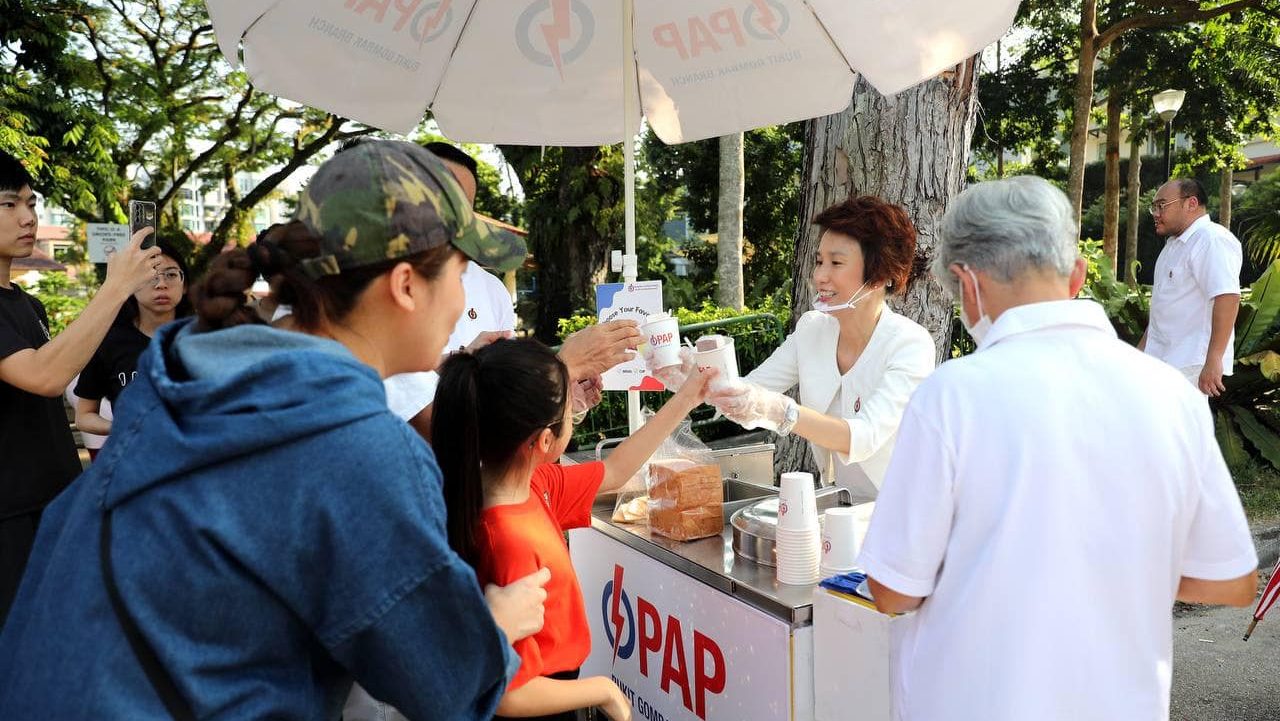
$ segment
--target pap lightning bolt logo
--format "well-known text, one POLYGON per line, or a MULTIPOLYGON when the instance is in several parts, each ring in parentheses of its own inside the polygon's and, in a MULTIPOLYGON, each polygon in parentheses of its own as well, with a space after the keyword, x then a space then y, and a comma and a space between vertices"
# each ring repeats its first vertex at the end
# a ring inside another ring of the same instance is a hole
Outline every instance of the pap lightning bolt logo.
POLYGON ((624 570, 621 565, 615 563, 610 614, 610 618, 614 626, 613 662, 615 664, 622 639, 622 630, 624 618, 620 608, 624 570))
POLYGON ((558 72, 563 80, 563 72, 561 50, 561 41, 569 41, 571 34, 570 0, 551 0, 551 7, 553 15, 552 23, 539 25, 547 44, 548 49, 558 72))
POLYGON ((759 17, 758 24, 776 39, 779 39, 778 29, 779 25, 779 20, 770 7, 767 0, 752 0, 753 4, 759 12, 759 17))
POLYGON ((426 21, 425 25, 422 29, 422 35, 418 46, 421 48, 429 34, 431 34, 439 25, 449 11, 451 6, 452 0, 442 0, 437 8, 435 13, 426 21))

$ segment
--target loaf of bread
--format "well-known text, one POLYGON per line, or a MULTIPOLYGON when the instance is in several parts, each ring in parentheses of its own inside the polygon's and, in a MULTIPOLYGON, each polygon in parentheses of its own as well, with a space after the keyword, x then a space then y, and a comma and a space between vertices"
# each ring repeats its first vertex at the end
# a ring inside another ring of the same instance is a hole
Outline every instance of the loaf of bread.
POLYGON ((720 534, 724 528, 723 507, 723 485, 718 464, 696 465, 687 460, 650 462, 648 517, 651 531, 675 540, 686 541, 720 534))

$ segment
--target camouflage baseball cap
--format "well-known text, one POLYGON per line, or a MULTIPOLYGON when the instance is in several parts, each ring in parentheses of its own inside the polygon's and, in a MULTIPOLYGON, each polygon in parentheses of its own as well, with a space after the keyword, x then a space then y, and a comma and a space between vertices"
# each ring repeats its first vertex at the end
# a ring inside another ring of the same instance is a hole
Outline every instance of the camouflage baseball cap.
POLYGON ((490 225, 479 222, 451 172, 436 156, 415 143, 387 140, 367 140, 343 150, 321 166, 300 197, 296 218, 321 240, 322 256, 301 261, 304 269, 315 278, 409 256, 449 243, 479 264, 501 271, 513 270, 523 264, 527 246, 519 236, 509 233, 500 234, 490 225))

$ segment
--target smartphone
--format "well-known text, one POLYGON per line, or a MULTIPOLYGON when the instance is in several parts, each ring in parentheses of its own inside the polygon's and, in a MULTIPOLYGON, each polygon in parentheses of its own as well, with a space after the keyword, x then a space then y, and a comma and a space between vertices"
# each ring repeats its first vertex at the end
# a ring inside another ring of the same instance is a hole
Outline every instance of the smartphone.
POLYGON ((129 227, 130 237, 143 228, 151 228, 153 232, 143 240, 141 247, 145 249, 153 247, 156 243, 157 212, 156 203, 152 201, 130 200, 129 205, 129 227))

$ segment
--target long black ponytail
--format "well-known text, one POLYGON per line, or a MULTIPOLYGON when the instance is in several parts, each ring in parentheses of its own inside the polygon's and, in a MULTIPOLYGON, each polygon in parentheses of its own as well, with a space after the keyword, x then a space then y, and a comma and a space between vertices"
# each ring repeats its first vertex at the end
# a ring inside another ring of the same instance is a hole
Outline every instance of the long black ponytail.
POLYGON ((473 353, 461 353, 451 356, 442 366, 433 406, 432 445, 444 478, 444 495, 448 512, 447 527, 451 548, 474 567, 480 559, 473 532, 484 505, 484 486, 482 468, 501 474, 516 458, 521 447, 543 429, 549 428, 558 435, 563 429, 565 405, 568 401, 568 372, 566 366, 549 348, 531 339, 498 341, 473 353))

